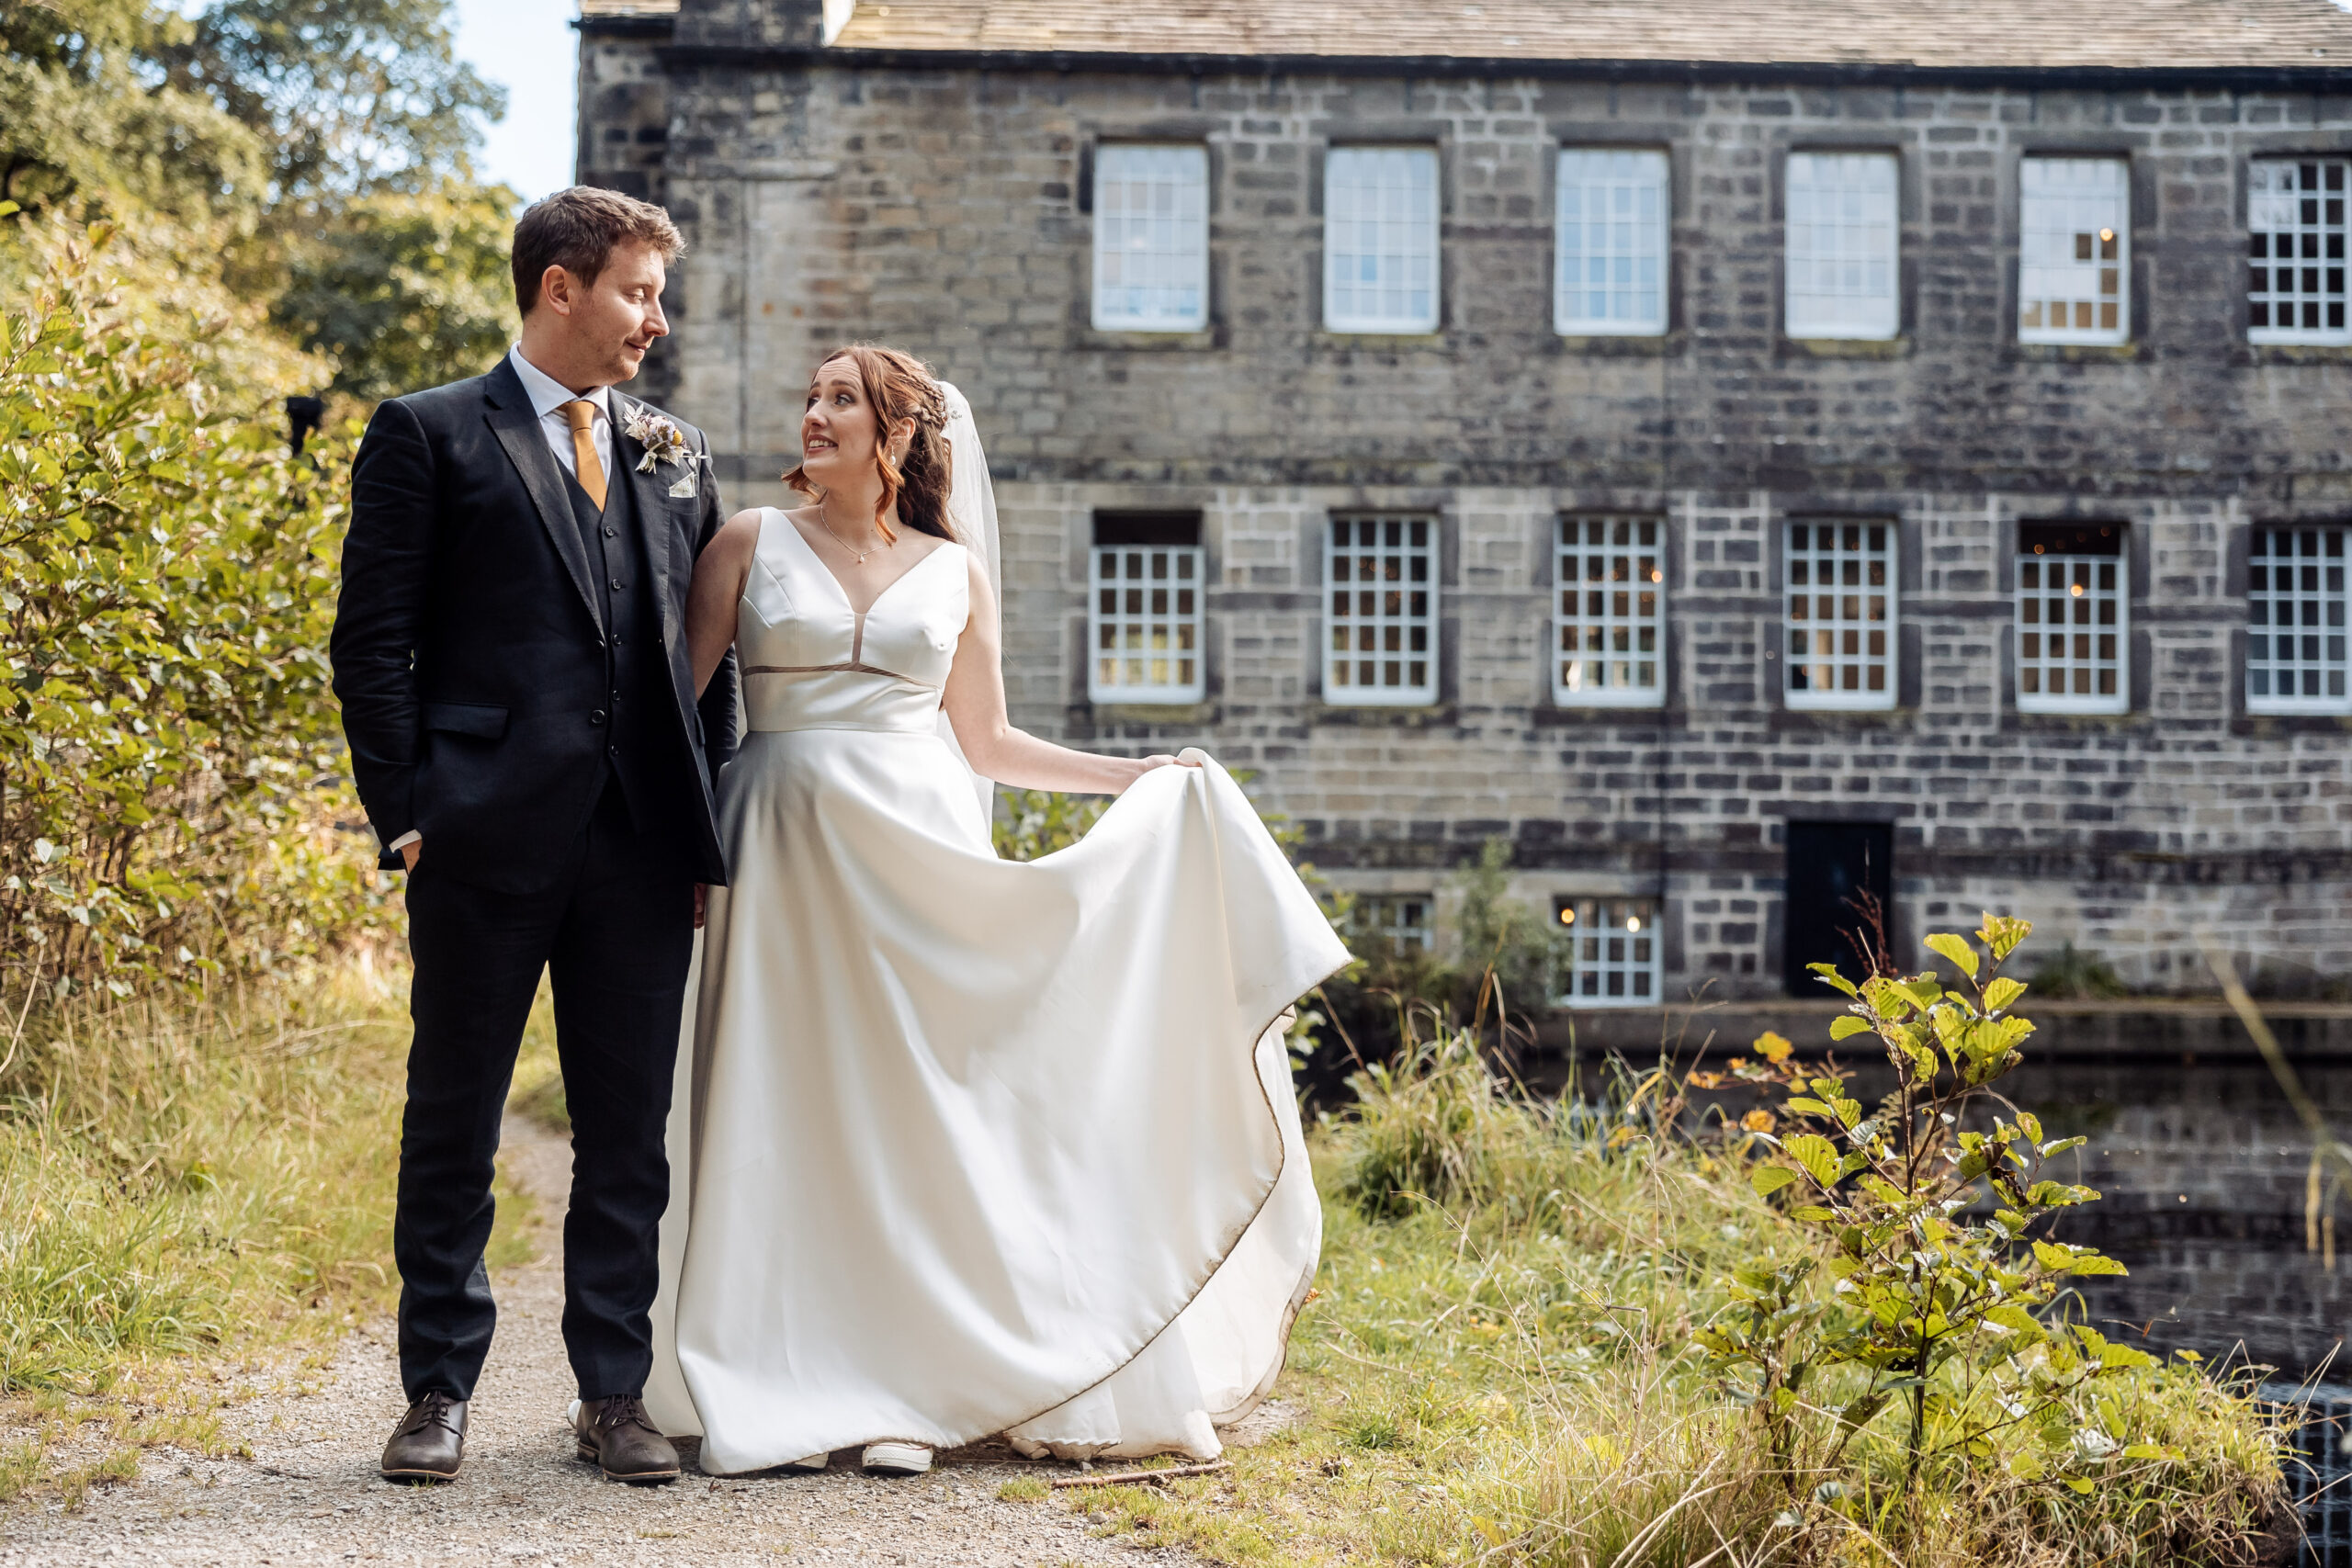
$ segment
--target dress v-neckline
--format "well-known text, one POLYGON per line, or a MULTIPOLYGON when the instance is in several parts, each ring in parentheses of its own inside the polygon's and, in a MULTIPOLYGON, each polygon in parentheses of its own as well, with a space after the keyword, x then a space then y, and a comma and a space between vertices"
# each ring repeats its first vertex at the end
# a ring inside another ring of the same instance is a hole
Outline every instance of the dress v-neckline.
POLYGON ((953 541, 945 541, 904 570, 881 589, 864 611, 856 609, 844 584, 825 562, 788 513, 780 509, 772 509, 785 522, 787 531, 801 547, 817 570, 831 585, 843 606, 849 610, 854 620, 862 624, 893 591, 925 565, 932 558, 943 553, 953 541))

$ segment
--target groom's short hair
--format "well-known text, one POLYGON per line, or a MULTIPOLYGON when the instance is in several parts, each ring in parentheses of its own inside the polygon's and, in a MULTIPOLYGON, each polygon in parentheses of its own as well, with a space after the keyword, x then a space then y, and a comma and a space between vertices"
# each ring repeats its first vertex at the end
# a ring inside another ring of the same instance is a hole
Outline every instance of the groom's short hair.
POLYGON ((549 265, 560 265, 584 285, 592 284, 606 265, 616 246, 633 240, 655 246, 669 262, 685 250, 684 242, 664 209, 603 187, 576 186, 549 195, 527 208, 516 223, 512 251, 513 274, 519 313, 526 316, 537 302, 543 276, 549 265))

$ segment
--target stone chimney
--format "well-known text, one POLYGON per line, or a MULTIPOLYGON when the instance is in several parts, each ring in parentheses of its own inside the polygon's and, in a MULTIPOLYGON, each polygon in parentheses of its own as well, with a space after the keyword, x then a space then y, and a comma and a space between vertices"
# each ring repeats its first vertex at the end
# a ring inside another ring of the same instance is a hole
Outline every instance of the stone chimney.
POLYGON ((718 45, 815 48, 830 43, 854 14, 857 0, 681 0, 674 39, 681 45, 718 45))

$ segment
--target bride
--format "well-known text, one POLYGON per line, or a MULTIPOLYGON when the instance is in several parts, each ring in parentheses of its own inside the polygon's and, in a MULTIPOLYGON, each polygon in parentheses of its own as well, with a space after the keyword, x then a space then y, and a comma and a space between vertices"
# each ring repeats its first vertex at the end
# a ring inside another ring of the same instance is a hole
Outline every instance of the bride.
POLYGON ((1024 1454, 1216 1456, 1217 1432, 1271 1389, 1321 1235, 1279 1021, 1286 1007, 1348 956, 1230 776, 1200 753, 1135 760, 1075 752, 1011 727, 1001 672, 995 518, 985 464, 965 400, 904 353, 862 346, 831 355, 811 378, 793 485, 812 505, 735 515, 697 562, 686 628, 697 682, 706 684, 731 644, 743 671, 747 738, 718 785, 732 886, 710 890, 690 1050, 682 1049, 650 1412, 667 1433, 701 1436, 706 1471, 822 1468, 831 1450, 859 1448, 868 1470, 920 1473, 937 1450, 1002 1433, 1024 1454), (1028 864, 1000 861, 990 849, 988 784, 1120 795, 1080 844, 1028 864))

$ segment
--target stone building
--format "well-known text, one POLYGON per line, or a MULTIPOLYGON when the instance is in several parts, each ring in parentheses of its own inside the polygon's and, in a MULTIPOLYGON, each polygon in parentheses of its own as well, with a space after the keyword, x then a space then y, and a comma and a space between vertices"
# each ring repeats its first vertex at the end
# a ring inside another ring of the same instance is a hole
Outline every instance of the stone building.
POLYGON ((2027 915, 2152 989, 2210 987, 2196 939, 2208 932, 2280 988, 2331 984, 2352 969, 2352 693, 2346 690, 2347 180, 2352 180, 2352 18, 2327 0, 1939 0, 1581 6, 1540 0, 582 0, 580 177, 664 201, 690 238, 650 390, 711 432, 730 500, 782 502, 806 374, 827 345, 870 338, 919 351, 973 399, 1006 527, 1008 674, 1017 723, 1072 743, 1132 750, 1204 745, 1305 827, 1313 860, 1400 941, 1445 941, 1454 869, 1502 835, 1518 892, 1572 924, 1580 1005, 1781 994, 1805 960, 1840 956, 1850 891, 1879 891, 1899 951, 1988 907, 2027 915))

